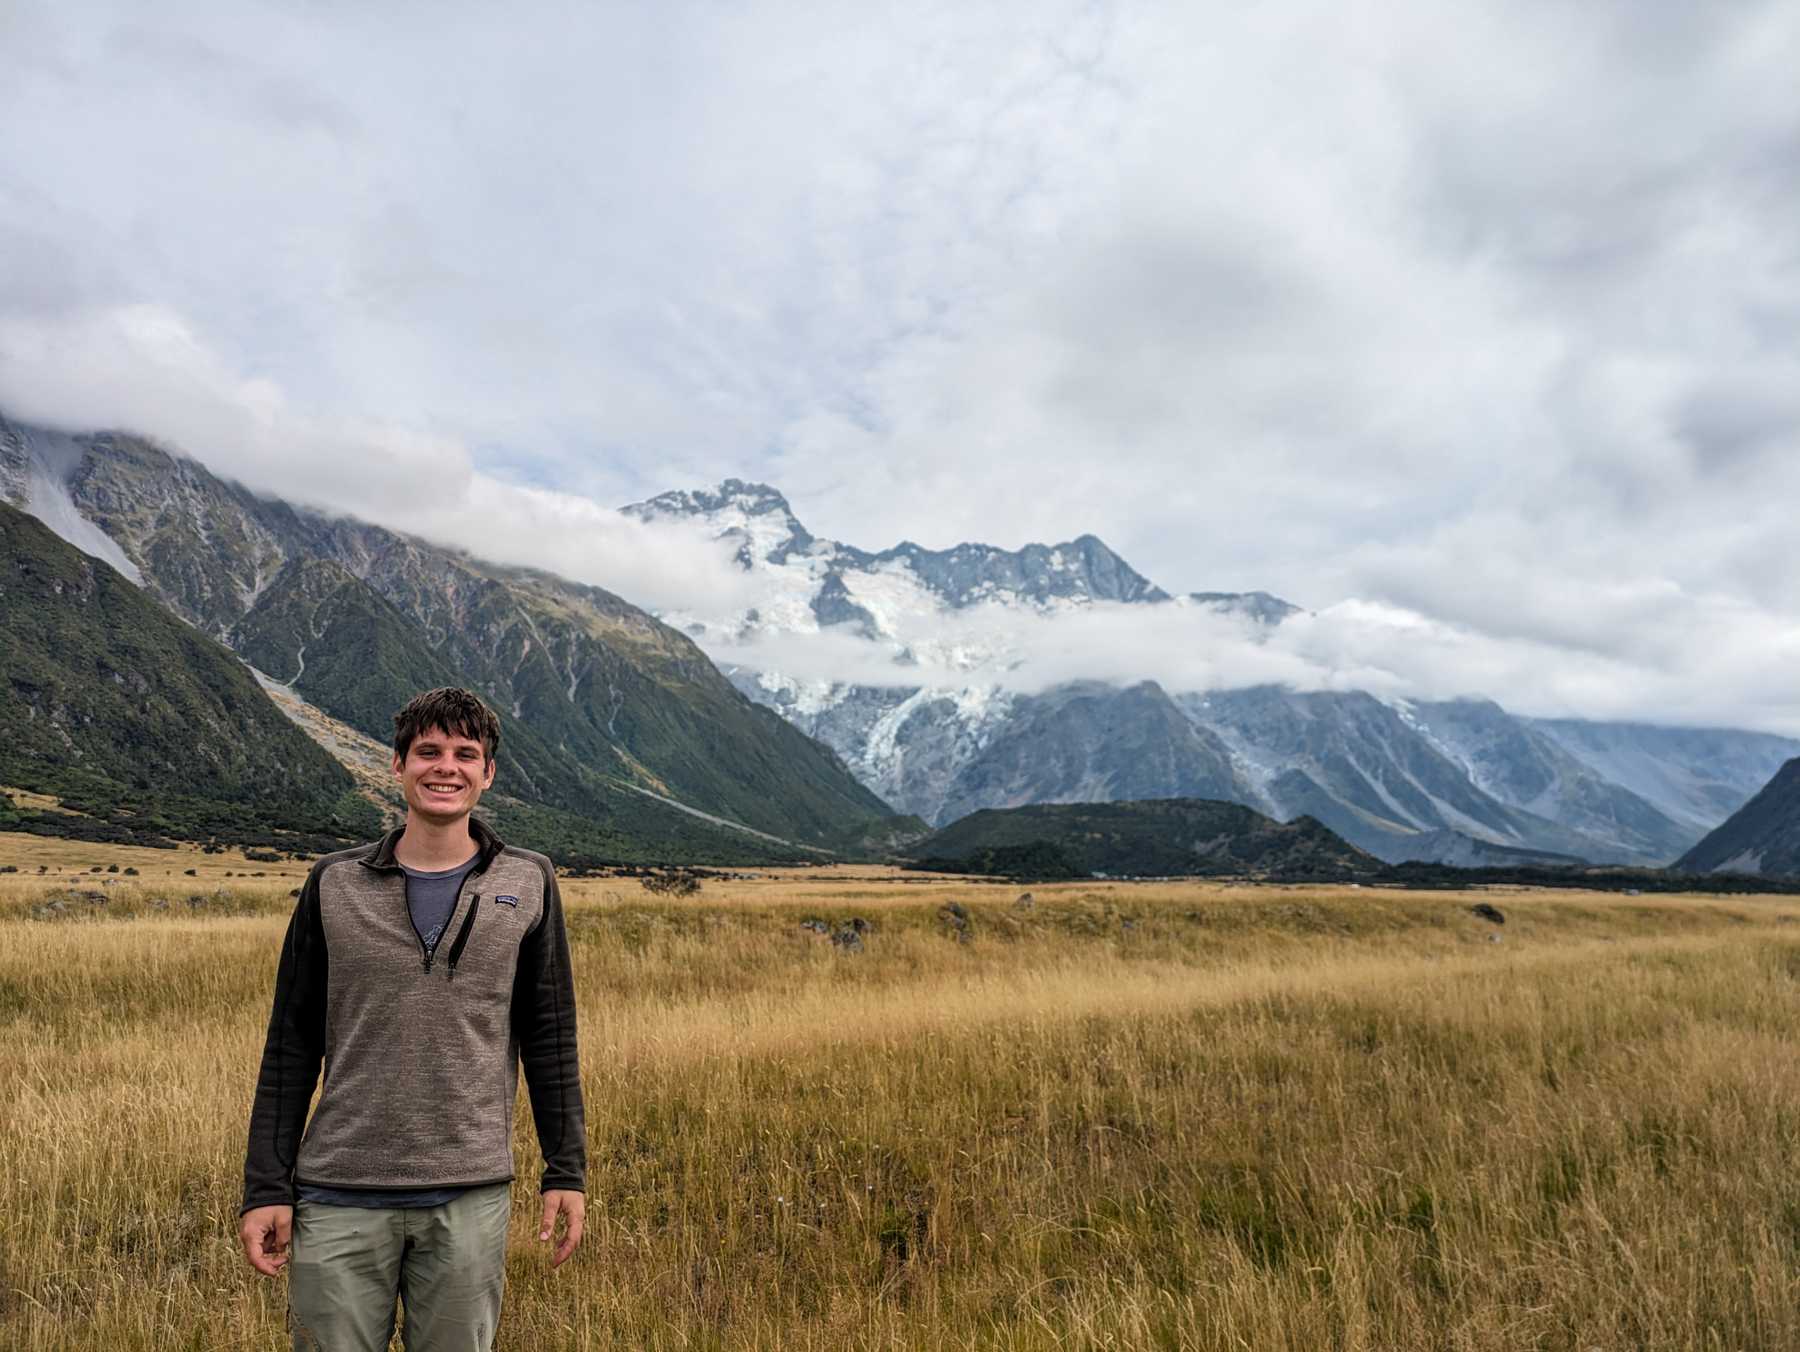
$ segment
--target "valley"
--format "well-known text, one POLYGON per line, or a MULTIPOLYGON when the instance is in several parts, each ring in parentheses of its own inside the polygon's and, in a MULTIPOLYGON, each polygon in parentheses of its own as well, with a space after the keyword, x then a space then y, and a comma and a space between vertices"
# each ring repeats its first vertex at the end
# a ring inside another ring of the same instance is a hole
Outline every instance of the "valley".
POLYGON ((1490 699, 1425 700, 1264 684, 1184 691, 1146 678, 1013 686, 996 675, 1027 627, 1129 612, 1134 623, 1192 625, 1221 645, 1277 646, 1310 612, 1265 592, 1165 592, 1091 535, 1056 545, 861 548, 812 535, 776 489, 729 479, 714 490, 671 492, 623 509, 629 519, 729 543, 757 605, 740 612, 650 614, 613 593, 527 568, 501 566, 377 526, 260 497, 153 443, 118 432, 73 436, 0 420, 0 485, 31 513, 9 528, 8 550, 33 554, 42 595, 13 588, 12 706, 29 733, 0 763, 17 788, 59 796, 79 814, 12 810, 0 827, 106 839, 305 846, 364 838, 396 811, 384 761, 389 713, 417 689, 460 683, 483 692, 502 718, 500 776, 489 808, 501 830, 579 866, 659 863, 768 864, 834 857, 887 858, 979 811, 1045 804, 1203 800, 1238 804, 1281 823, 1310 818, 1376 860, 1481 869, 1663 866, 1686 856, 1753 870, 1786 855, 1741 849, 1721 858, 1688 853, 1800 752, 1800 742, 1758 732, 1519 717, 1490 699), (234 693, 231 718, 195 741, 194 658, 68 667, 68 655, 106 648, 60 577, 101 588, 115 630, 184 646, 220 672, 244 663, 264 696, 234 693), (893 675, 874 683, 745 664, 763 642, 823 638, 860 648, 893 675), (249 767, 171 774, 197 753, 306 762, 277 815, 226 811, 249 767), (155 774, 127 765, 144 735, 170 748, 155 774), (39 615, 62 626, 32 675, 20 664, 45 637, 39 615), (960 684, 908 684, 919 667, 966 672, 960 684))

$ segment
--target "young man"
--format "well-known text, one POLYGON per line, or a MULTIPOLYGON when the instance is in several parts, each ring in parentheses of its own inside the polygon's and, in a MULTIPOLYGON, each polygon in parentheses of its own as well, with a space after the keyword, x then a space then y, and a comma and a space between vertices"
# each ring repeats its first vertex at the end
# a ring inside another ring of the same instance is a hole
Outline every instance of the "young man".
POLYGON ((545 856, 505 845, 470 812, 493 781, 500 726, 491 709, 466 690, 443 688, 418 696, 396 715, 393 766, 407 805, 406 823, 376 843, 326 856, 311 869, 286 934, 250 1124, 240 1238, 251 1266, 270 1277, 288 1265, 294 1348, 386 1352, 401 1300, 409 1352, 486 1352, 495 1334, 503 1288, 517 1067, 522 1062, 543 1160, 541 1242, 565 1225, 551 1261, 560 1266, 583 1237, 585 1140, 569 950, 554 870, 545 856), (309 1123, 306 1112, 323 1064, 324 1088, 309 1123))

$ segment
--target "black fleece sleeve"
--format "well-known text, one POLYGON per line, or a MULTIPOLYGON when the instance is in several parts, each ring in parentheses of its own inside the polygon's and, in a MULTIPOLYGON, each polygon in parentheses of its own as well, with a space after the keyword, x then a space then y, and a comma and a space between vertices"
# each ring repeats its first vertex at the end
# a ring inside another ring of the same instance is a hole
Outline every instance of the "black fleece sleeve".
POLYGON ((243 1211, 266 1205, 291 1205, 294 1200, 293 1173, 298 1147, 323 1058, 328 957, 319 908, 319 880, 323 865, 317 865, 308 876, 287 930, 279 962, 272 1010, 251 1113, 246 1154, 243 1211))
POLYGON ((585 1124, 576 1035, 576 1011, 571 962, 563 909, 553 869, 544 862, 544 910, 539 922, 521 943, 512 1001, 512 1022, 525 1075, 534 1121, 545 1164, 540 1190, 564 1189, 585 1191, 585 1124))

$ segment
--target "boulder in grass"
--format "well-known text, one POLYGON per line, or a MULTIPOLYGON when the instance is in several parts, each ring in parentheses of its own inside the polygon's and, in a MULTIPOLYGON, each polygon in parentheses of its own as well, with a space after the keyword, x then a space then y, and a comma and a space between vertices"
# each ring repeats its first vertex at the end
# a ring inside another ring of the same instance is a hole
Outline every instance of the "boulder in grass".
POLYGON ((1503 925, 1505 921, 1504 915, 1494 906, 1486 902, 1482 902, 1470 907, 1471 913, 1477 917, 1491 922, 1498 925, 1503 925))

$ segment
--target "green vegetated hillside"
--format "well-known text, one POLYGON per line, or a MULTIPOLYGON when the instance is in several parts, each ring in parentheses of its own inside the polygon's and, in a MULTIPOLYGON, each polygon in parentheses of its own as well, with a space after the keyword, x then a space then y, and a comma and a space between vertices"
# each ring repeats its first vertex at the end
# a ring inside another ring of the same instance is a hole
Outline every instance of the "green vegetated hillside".
MULTIPOLYGON (((415 692, 445 685, 480 686, 478 680, 452 663, 448 649, 434 648, 419 624, 337 563, 320 559, 295 559, 282 569, 230 636, 240 656, 263 672, 287 678, 293 690, 319 709, 383 743, 391 740, 393 712, 415 692)), ((570 865, 661 862, 770 862, 818 855, 705 820, 631 789, 625 776, 552 744, 538 728, 503 706, 496 709, 502 732, 494 792, 484 800, 483 811, 503 834, 543 849, 570 865)))
POLYGON ((390 734, 395 688, 426 689, 452 682, 455 670, 437 656, 411 621, 339 565, 327 560, 295 559, 280 570, 249 613, 228 632, 228 641, 241 658, 273 679, 288 684, 324 711, 385 742, 390 734))
POLYGON ((1283 824, 1239 804, 1203 799, 1173 798, 1132 802, 1049 804, 974 812, 918 843, 909 852, 924 866, 1028 878, 1084 876, 1244 876, 1303 879, 1349 879, 1379 876, 1384 866, 1309 817, 1283 824))
MULTIPOLYGON (((640 794, 600 801, 595 784, 629 784, 761 832, 815 848, 856 836, 893 813, 832 752, 735 690, 691 640, 611 593, 533 570, 504 567, 354 520, 327 517, 249 493, 139 438, 108 434, 80 439, 85 450, 69 484, 72 500, 143 573, 146 586, 176 613, 235 644, 254 665, 365 732, 386 738, 392 711, 424 685, 452 679, 478 690, 508 719, 509 760, 501 765, 514 793, 540 809, 622 821, 637 811, 661 811, 640 794)), ((692 817, 681 832, 718 829, 692 817)))
MULTIPOLYGON (((412 693, 447 685, 471 685, 471 678, 432 646, 418 624, 334 561, 298 558, 283 568, 254 607, 231 631, 231 644, 245 661, 289 686, 315 706, 384 744, 392 738, 393 715, 412 693)), ((503 731, 498 780, 510 794, 547 806, 580 812, 599 779, 506 709, 498 709, 503 731)))
POLYGON ((905 854, 933 833, 933 828, 917 815, 905 814, 861 822, 825 842, 834 852, 852 859, 888 860, 905 854))
POLYGON ((30 516, 0 502, 0 777, 0 784, 58 797, 71 812, 25 811, 0 803, 0 827, 47 833, 154 841, 180 837, 320 848, 372 831, 377 818, 342 767, 279 712, 233 653, 175 617, 107 565, 70 546, 30 516))

